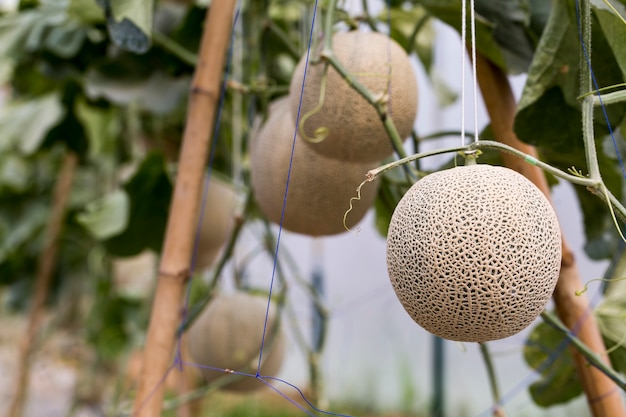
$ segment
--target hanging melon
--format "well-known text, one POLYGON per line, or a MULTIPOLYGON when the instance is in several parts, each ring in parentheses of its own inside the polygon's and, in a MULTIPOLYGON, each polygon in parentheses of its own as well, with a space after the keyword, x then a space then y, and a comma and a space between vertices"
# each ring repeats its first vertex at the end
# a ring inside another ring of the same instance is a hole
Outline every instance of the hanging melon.
MULTIPOLYGON (((216 296, 203 311, 190 328, 188 339, 189 353, 195 363, 203 366, 230 370, 255 375, 257 371, 267 307, 267 299, 241 292, 231 294, 221 294, 216 296)), ((277 312, 274 305, 270 304, 265 342, 263 346, 262 363, 259 374, 273 376, 279 372, 285 353, 285 343, 284 336, 276 320, 277 312)), ((231 383, 224 386, 223 389, 240 392, 254 390, 265 386, 262 382, 253 377, 241 376, 231 383)), ((226 375, 224 371, 220 371, 201 367, 199 369, 208 383, 226 375)))
MULTIPOLYGON (((302 82, 306 65, 306 55, 297 64, 290 86, 290 99, 292 115, 295 121, 302 96, 302 105, 300 113, 301 131, 305 132, 305 136, 315 140, 306 144, 324 156, 346 161, 375 162, 390 157, 394 150, 377 110, 346 82, 332 67, 328 68, 326 82, 323 89, 323 62, 308 66, 304 91, 302 93, 302 82), (327 131, 327 136, 319 142, 320 137, 316 138, 322 131, 327 131), (321 95, 323 103, 318 110, 321 95)), ((372 94, 386 101, 387 109, 403 141, 410 135, 416 119, 418 92, 415 74, 409 58, 403 48, 388 36, 374 32, 351 31, 334 35, 332 41, 333 52, 348 72, 364 85, 372 94)))
MULTIPOLYGON (((350 206, 350 199, 356 196, 356 188, 365 178, 366 173, 377 166, 377 163, 351 163, 325 157, 313 151, 298 136, 294 146, 295 126, 289 114, 289 103, 287 97, 277 101, 271 108, 269 117, 251 143, 251 175, 254 197, 263 214, 274 223, 280 224, 285 198, 286 183, 289 175, 289 189, 286 202, 283 226, 287 230, 312 236, 318 236, 338 234, 346 231, 343 221, 344 215, 350 206)), ((353 208, 348 214, 346 221, 347 227, 353 227, 363 218, 373 203, 378 189, 378 181, 363 188, 360 201, 353 201, 353 208)))
POLYGON ((196 269, 204 269, 210 267, 217 257, 230 236, 235 225, 235 218, 238 206, 242 203, 243 198, 234 185, 223 180, 213 174, 209 180, 207 192, 206 201, 198 238, 198 244, 197 253, 194 265, 196 269))
POLYGON ((561 257, 561 235, 558 221, 550 203, 537 187, 522 175, 507 168, 485 165, 469 165, 432 173, 415 183, 397 205, 390 223, 387 240, 387 260, 389 276, 394 289, 405 310, 421 327, 436 335, 453 341, 478 342, 500 339, 516 334, 528 326, 544 309, 552 294, 559 276, 561 257))

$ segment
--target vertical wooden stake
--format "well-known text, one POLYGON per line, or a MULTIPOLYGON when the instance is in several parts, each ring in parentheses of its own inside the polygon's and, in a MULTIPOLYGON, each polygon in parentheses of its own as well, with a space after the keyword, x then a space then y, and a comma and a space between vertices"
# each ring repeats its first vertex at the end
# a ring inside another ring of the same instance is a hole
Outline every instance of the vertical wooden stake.
POLYGON ((172 363, 177 329, 181 321, 185 286, 190 274, 189 267, 206 163, 220 91, 221 82, 234 16, 235 0, 219 0, 211 2, 203 33, 198 62, 192 83, 182 147, 160 264, 158 280, 143 356, 143 362, 137 394, 134 404, 133 416, 156 417, 161 415, 164 386, 161 382, 172 363))
POLYGON ((38 264, 35 287, 27 329, 19 343, 19 355, 17 365, 16 391, 9 408, 8 417, 18 417, 22 415, 28 387, 30 370, 30 361, 34 342, 39 332, 44 311, 44 306, 48 294, 58 249, 58 240, 62 227, 67 203, 71 190, 77 159, 77 154, 67 150, 64 161, 55 186, 51 211, 46 230, 44 246, 38 264))
MULTIPOLYGON (((606 363, 610 363, 603 340, 586 296, 576 296, 575 292, 583 287, 573 253, 563 237, 563 254, 560 276, 553 297, 559 317, 567 327, 575 331, 578 338, 592 350, 600 355, 606 363)), ((484 102, 491 120, 491 124, 496 140, 516 148, 530 155, 537 156, 535 148, 520 141, 513 131, 513 124, 516 111, 516 103, 506 74, 481 54, 477 54, 477 75, 484 102)), ((578 351, 572 348, 571 350, 589 405, 594 417, 626 417, 621 391, 614 382, 596 368, 590 365, 578 351)), ((550 199, 550 190, 543 172, 537 167, 529 164, 511 155, 502 153, 504 164, 526 176, 550 199)))

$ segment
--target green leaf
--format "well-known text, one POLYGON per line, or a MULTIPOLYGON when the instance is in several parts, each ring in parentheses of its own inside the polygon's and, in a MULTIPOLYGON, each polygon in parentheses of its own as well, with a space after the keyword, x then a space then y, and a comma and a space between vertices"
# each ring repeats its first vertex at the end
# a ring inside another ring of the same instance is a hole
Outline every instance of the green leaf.
POLYGON ((39 13, 35 9, 17 13, 10 13, 0 17, 0 56, 15 56, 23 49, 25 40, 34 24, 40 17, 39 13))
POLYGON ((127 348, 132 339, 130 322, 138 316, 141 305, 138 301, 120 296, 114 292, 111 280, 101 280, 98 284, 95 302, 87 320, 87 339, 94 346, 101 357, 108 360, 114 359, 127 348))
MULTIPOLYGON (((476 39, 477 49, 492 62, 511 73, 518 73, 526 71, 534 50, 532 39, 526 26, 530 19, 528 8, 524 6, 525 3, 515 0, 503 0, 496 2, 489 0, 476 2, 477 17, 476 22, 476 39)), ((460 32, 461 26, 461 2, 457 0, 424 0, 419 2, 437 18, 448 24, 460 32)), ((467 25, 468 31, 469 40, 469 25, 467 25)))
POLYGON ((32 205, 26 209, 21 218, 23 220, 11 225, 6 235, 0 236, 0 265, 10 256, 22 250, 24 246, 37 239, 41 234, 41 232, 44 227, 49 213, 46 207, 42 205, 32 205))
POLYGON ((117 235, 124 231, 128 224, 129 210, 130 202, 127 194, 121 190, 117 190, 87 205, 84 211, 77 215, 77 221, 91 233, 96 239, 107 239, 117 235))
POLYGON ((25 101, 9 103, 0 114, 0 130, 2 134, 0 138, 0 151, 5 151, 17 147, 23 154, 31 154, 36 151, 43 142, 49 131, 53 126, 57 125, 64 115, 64 111, 59 94, 55 92, 25 101))
POLYGON ((530 394, 534 402, 539 406, 546 407, 567 402, 582 394, 583 390, 575 369, 573 360, 567 346, 567 342, 562 333, 542 321, 532 331, 528 337, 524 349, 524 358, 527 364, 541 374, 541 379, 533 383, 529 387, 530 394))
POLYGON ((77 20, 90 25, 101 23, 105 21, 105 17, 102 9, 100 8, 95 0, 69 0, 69 4, 67 10, 68 15, 77 20))
POLYGON ((21 156, 11 153, 10 153, 0 156, 0 191, 2 187, 7 187, 16 192, 22 192, 27 189, 30 181, 30 175, 31 169, 26 161, 21 156))
MULTIPOLYGON (((0 56, 9 56, 18 59, 27 53, 35 51, 47 50, 63 58, 70 58, 77 54, 87 36, 88 31, 97 31, 93 27, 89 26, 89 22, 81 21, 76 14, 68 13, 68 3, 59 1, 53 2, 44 2, 36 8, 9 14, 0 18, 0 56)), ((86 4, 89 0, 76 0, 86 4)))
POLYGON ((107 26, 111 37, 114 42, 121 47, 135 53, 144 53, 150 48, 151 40, 153 18, 154 0, 137 0, 133 1, 119 0, 100 0, 99 2, 103 7, 107 15, 107 26))
POLYGON ((123 256, 130 256, 135 255, 147 248, 160 252, 164 235, 172 192, 172 185, 166 171, 164 156, 155 152, 146 157, 133 177, 123 186, 130 199, 130 211, 128 219, 128 227, 121 233, 109 239, 105 242, 107 249, 112 255, 123 256))
POLYGON ((105 98, 109 101, 116 104, 125 105, 133 103, 144 109, 156 114, 168 114, 178 107, 188 92, 190 79, 186 77, 172 78, 160 72, 156 72, 142 79, 128 79, 106 75, 93 69, 86 74, 85 87, 87 95, 92 99, 105 98))
MULTIPOLYGON (((602 7, 604 3, 600 2, 600 5, 593 10, 597 18, 603 33, 615 57, 624 77, 626 77, 626 46, 623 41, 626 37, 626 24, 618 17, 614 15, 612 11, 607 10, 602 7)), ((615 6, 622 12, 622 16, 626 16, 626 8, 620 5, 615 6)))
POLYGON ((76 116, 84 128, 89 145, 90 158, 98 158, 102 159, 102 155, 114 155, 116 149, 119 136, 122 130, 120 113, 119 109, 114 107, 104 108, 96 107, 89 105, 86 101, 81 99, 76 102, 75 109, 76 116))
MULTIPOLYGON (((375 226, 377 230, 383 237, 387 236, 389 224, 395 208, 400 200, 412 185, 407 181, 401 167, 384 173, 381 177, 380 187, 374 204, 375 212, 375 226)), ((368 187, 367 183, 363 186, 368 187)))
MULTIPOLYGON (((567 153, 572 149, 582 149, 582 115, 578 98, 580 91, 580 79, 578 65, 580 44, 573 6, 564 2, 554 2, 554 8, 541 38, 535 54, 518 108, 514 128, 519 138, 528 143, 567 153)), ((598 25, 593 25, 593 48, 592 61, 594 73, 600 87, 618 84, 624 77, 606 37, 598 25)), ((626 113, 626 104, 617 104, 607 107, 607 113, 611 123, 614 127, 621 122, 626 113)), ((608 133, 607 124, 601 109, 596 109, 594 126, 597 137, 608 133)))
POLYGON ((606 344, 607 348, 610 352, 610 357, 613 367, 621 373, 626 374, 626 278, 626 245, 622 244, 617 255, 609 267, 605 276, 609 281, 605 291, 605 297, 601 303, 597 306, 594 312, 600 329, 606 344))

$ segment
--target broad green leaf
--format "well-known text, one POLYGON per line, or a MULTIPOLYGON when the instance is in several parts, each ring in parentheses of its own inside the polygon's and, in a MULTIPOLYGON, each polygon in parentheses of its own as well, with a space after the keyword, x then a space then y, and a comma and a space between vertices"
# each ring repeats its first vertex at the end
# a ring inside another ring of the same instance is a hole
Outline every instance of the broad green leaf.
POLYGON ((0 56, 15 56, 24 47, 24 43, 33 25, 40 17, 39 13, 35 10, 27 10, 29 11, 10 13, 0 17, 0 56))
MULTIPOLYGON (((554 8, 542 36, 532 63, 519 105, 514 127, 519 139, 534 145, 551 148, 559 152, 569 153, 573 149, 582 149, 582 117, 578 97, 580 93, 579 72, 578 65, 580 45, 577 26, 571 4, 563 2, 554 2, 554 8)), ((598 25, 593 25, 593 52, 592 56, 593 70, 600 87, 613 85, 623 81, 623 75, 604 34, 598 25)), ((623 104, 608 106, 607 111, 610 121, 614 126, 620 123, 624 116, 626 108, 623 104)), ((594 126, 598 137, 608 132, 603 113, 597 108, 594 126)))
MULTIPOLYGON (((0 55, 12 57, 18 59, 30 52, 43 50, 47 50, 63 58, 70 58, 77 54, 87 36, 88 31, 97 32, 95 28, 87 26, 89 23, 79 20, 76 15, 69 14, 66 8, 67 2, 57 1, 55 2, 44 2, 36 8, 9 14, 0 18, 0 55)), ((78 0, 83 3, 89 0, 78 0)))
POLYGON ((565 336, 548 324, 540 321, 534 328, 528 337, 523 352, 526 363, 541 374, 541 379, 529 385, 529 392, 534 402, 538 405, 544 407, 565 403, 582 394, 582 387, 578 378, 565 336))
POLYGON ((147 248, 160 252, 164 236, 172 190, 172 184, 167 174, 164 157, 157 153, 152 153, 146 157, 133 177, 123 186, 130 199, 130 211, 128 221, 128 227, 121 233, 109 239, 105 242, 107 249, 111 254, 119 256, 130 256, 135 255, 147 248))
POLYGON ((51 129, 58 124, 64 115, 64 111, 59 94, 55 92, 26 101, 10 103, 3 108, 0 118, 0 151, 6 151, 15 147, 25 154, 31 154, 38 149, 51 129))
MULTIPOLYGON (((527 70, 534 51, 534 32, 529 26, 533 15, 529 9, 528 3, 517 0, 503 0, 495 2, 488 0, 476 1, 476 41, 478 50, 495 64, 511 73, 519 73, 527 70)), ((435 17, 450 25, 460 32, 461 28, 461 0, 425 0, 420 2, 435 17)), ((540 22, 539 16, 544 13, 544 9, 537 9, 535 13, 534 24, 540 22)), ((469 25, 467 25, 468 31, 468 41, 469 39, 469 25)))
POLYGON ((11 225, 6 235, 0 237, 0 264, 4 262, 8 256, 19 251, 30 242, 37 239, 41 234, 41 232, 45 225, 49 212, 43 205, 32 205, 26 209, 22 217, 23 221, 11 225))
POLYGON ((68 15, 75 19, 88 24, 97 24, 105 21, 105 17, 102 8, 100 8, 95 0, 69 0, 69 4, 67 10, 68 15))
POLYGON ((132 341, 131 324, 140 314, 141 305, 139 301, 126 298, 115 293, 111 280, 102 279, 98 284, 96 294, 96 300, 87 319, 87 338, 94 346, 101 357, 108 360, 114 359, 125 350, 132 341))
POLYGON ((171 112, 178 107, 188 91, 190 80, 188 77, 171 78, 160 72, 155 73, 142 79, 128 79, 121 77, 109 76, 95 70, 91 70, 86 74, 85 89, 88 96, 93 99, 104 98, 113 103, 123 105, 134 104, 155 114, 165 114, 171 112))
POLYGON ((596 318, 607 348, 610 352, 611 363, 615 369, 626 375, 626 257, 626 247, 622 242, 618 254, 614 259, 604 277, 610 281, 606 284, 605 297, 595 310, 596 318))
POLYGON ((609 279, 610 281, 606 283, 604 294, 605 294, 607 300, 611 299, 622 300, 626 300, 626 274, 626 244, 622 243, 616 252, 616 254, 605 274, 605 279, 609 279))
POLYGON ((489 21, 493 26, 493 37, 495 41, 501 49, 508 68, 514 73, 526 72, 531 62, 534 52, 535 45, 528 28, 531 17, 530 5, 527 1, 515 0, 477 0, 475 7, 477 15, 489 21))
POLYGON ((29 185, 31 169, 26 161, 21 156, 10 153, 0 156, 0 192, 4 186, 18 192, 25 191, 29 185))
POLYGON ((135 53, 144 53, 150 48, 151 40, 153 18, 154 0, 138 0, 134 1, 118 0, 99 0, 106 12, 107 16, 107 26, 111 37, 114 42, 121 47, 135 53))
POLYGON ((89 152, 91 158, 100 158, 104 155, 114 155, 118 139, 122 129, 122 122, 120 112, 116 107, 102 108, 91 106, 84 100, 78 100, 75 106, 75 112, 78 119, 84 127, 89 144, 89 152))
POLYGON ((521 100, 518 107, 518 115, 542 97, 549 88, 556 85, 560 86, 562 90, 560 93, 565 103, 576 107, 578 92, 578 62, 579 52, 578 37, 575 26, 572 25, 568 17, 569 11, 566 5, 560 2, 554 2, 554 7, 539 43, 530 68, 521 100))
MULTIPOLYGON (((389 224, 395 208, 400 200, 412 185, 407 180, 401 167, 384 173, 380 178, 380 187, 374 204, 375 212, 375 226, 377 230, 383 237, 387 236, 389 224)), ((367 182, 364 187, 372 186, 367 182)))
MULTIPOLYGON (((594 9, 594 11, 607 41, 611 48, 624 77, 626 78, 626 45, 623 40, 626 39, 626 24, 610 11, 600 8, 594 9)), ((626 8, 622 6, 617 5, 622 12, 622 16, 626 16, 626 8)))
POLYGON ((45 39, 45 48, 60 57, 68 59, 75 56, 79 51, 83 44, 87 36, 87 30, 83 27, 79 26, 77 22, 66 22, 50 29, 45 39))
POLYGON ((121 190, 117 190, 87 205, 84 211, 77 215, 77 221, 91 233, 96 238, 101 240, 110 238, 119 234, 125 230, 128 224, 130 200, 127 194, 121 190))

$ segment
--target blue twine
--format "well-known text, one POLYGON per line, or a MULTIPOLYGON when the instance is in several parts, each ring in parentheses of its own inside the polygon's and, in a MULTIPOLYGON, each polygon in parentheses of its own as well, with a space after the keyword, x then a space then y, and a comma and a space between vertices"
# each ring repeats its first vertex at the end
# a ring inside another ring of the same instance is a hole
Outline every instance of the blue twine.
MULTIPOLYGON (((295 127, 293 135, 291 152, 290 157, 283 201, 281 215, 274 254, 273 265, 269 289, 268 300, 265 317, 260 351, 257 369, 257 375, 259 375, 261 366, 269 317, 269 312, 274 282, 277 268, 278 254, 282 234, 288 194, 293 164, 293 159, 294 155, 299 124, 306 78, 313 35, 318 4, 318 0, 315 0, 314 8, 308 44, 303 77, 297 114, 295 127)), ((331 34, 325 34, 327 37, 331 34)))

